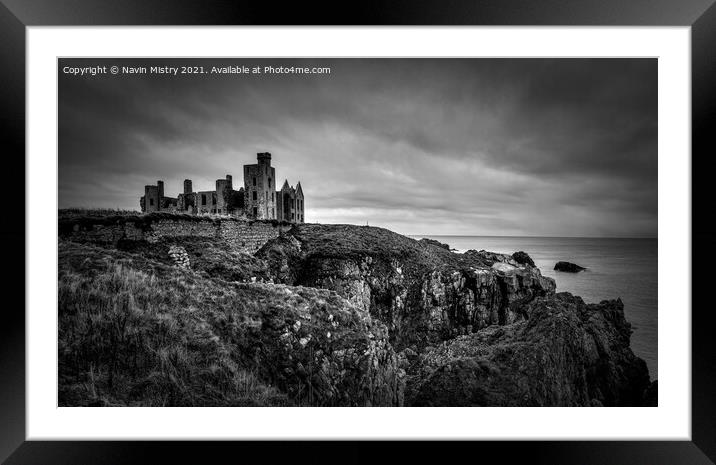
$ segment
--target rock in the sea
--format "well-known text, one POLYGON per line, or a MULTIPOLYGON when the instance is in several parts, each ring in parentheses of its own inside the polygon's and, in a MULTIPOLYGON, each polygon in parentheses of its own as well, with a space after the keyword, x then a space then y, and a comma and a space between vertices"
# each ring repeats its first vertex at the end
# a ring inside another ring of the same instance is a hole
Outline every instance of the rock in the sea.
POLYGON ((512 257, 517 263, 527 265, 534 267, 535 267, 535 264, 531 257, 525 252, 523 251, 519 251, 512 254, 512 257))
POLYGON ((571 272, 576 273, 585 270, 586 268, 580 266, 570 262, 560 261, 554 265, 554 270, 558 271, 567 272, 571 272))
POLYGON ((621 300, 604 301, 599 304, 585 304, 582 299, 567 293, 560 293, 553 296, 536 299, 526 307, 527 320, 505 326, 491 326, 476 333, 459 337, 443 345, 425 350, 417 361, 411 362, 406 393, 406 405, 423 406, 643 406, 650 382, 646 363, 634 355, 629 346, 631 327, 625 319, 621 300))

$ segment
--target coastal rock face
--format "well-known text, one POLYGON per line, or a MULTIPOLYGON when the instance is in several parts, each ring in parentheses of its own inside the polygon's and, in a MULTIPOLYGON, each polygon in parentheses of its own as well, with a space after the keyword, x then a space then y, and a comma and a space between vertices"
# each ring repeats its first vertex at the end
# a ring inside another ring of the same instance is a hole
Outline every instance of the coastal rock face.
POLYGON ((554 270, 563 272, 567 272, 576 273, 585 270, 586 268, 580 266, 573 263, 564 261, 557 262, 554 267, 554 270))
POLYGON ((629 349, 631 331, 620 300, 586 305, 580 297, 555 293, 555 281, 542 276, 527 253, 504 254, 471 250, 463 254, 450 252, 449 245, 429 240, 417 241, 378 227, 302 224, 270 241, 254 255, 235 250, 224 239, 188 236, 151 241, 122 239, 113 244, 59 241, 59 405, 287 406, 520 405, 570 406, 655 405, 659 396, 656 381, 650 384, 646 364, 629 349))
POLYGON ((402 406, 405 375, 398 357, 389 342, 387 327, 330 290, 257 283, 233 283, 198 272, 160 263, 137 254, 61 241, 59 245, 59 375, 61 379, 60 405, 273 405, 262 392, 271 392, 271 399, 283 399, 279 405, 343 406, 402 406))
POLYGON ((459 337, 440 346, 427 348, 422 354, 411 357, 405 405, 430 406, 635 406, 646 404, 645 395, 654 397, 655 384, 650 386, 648 371, 645 362, 634 355, 629 347, 631 328, 625 319, 621 300, 604 301, 599 304, 585 304, 582 299, 567 293, 560 293, 553 296, 537 298, 524 309, 525 320, 506 326, 492 326, 472 334, 459 337))
POLYGON ((362 310, 385 323, 390 331, 391 341, 398 347, 413 345, 422 346, 472 332, 493 324, 508 324, 522 318, 521 307, 536 297, 553 294, 555 287, 554 281, 541 275, 538 269, 518 262, 508 255, 471 251, 465 254, 452 253, 446 245, 431 241, 416 241, 381 228, 344 225, 319 225, 303 224, 296 226, 285 235, 266 244, 256 255, 267 262, 269 271, 276 282, 334 290, 362 310))
POLYGON ((286 304, 279 312, 275 305, 264 307, 261 316, 261 327, 252 336, 233 339, 244 355, 254 353, 254 360, 259 360, 266 379, 270 379, 300 405, 323 406, 402 406, 405 371, 399 367, 399 359, 388 341, 388 334, 384 324, 376 322, 334 293, 323 290, 261 284, 257 285, 242 284, 238 286, 253 292, 279 294, 286 304))

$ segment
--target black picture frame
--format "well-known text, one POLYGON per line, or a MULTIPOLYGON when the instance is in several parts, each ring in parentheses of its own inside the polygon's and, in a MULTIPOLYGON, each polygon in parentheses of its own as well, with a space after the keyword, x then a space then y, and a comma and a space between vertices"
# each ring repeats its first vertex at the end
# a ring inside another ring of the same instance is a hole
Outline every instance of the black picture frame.
MULTIPOLYGON (((709 156, 716 153, 714 123, 716 111, 716 7, 713 0, 501 0, 364 1, 345 4, 323 2, 276 5, 270 2, 127 0, 0 0, 0 116, 5 134, 2 140, 3 182, 6 192, 26 192, 32 181, 25 178, 25 39, 27 26, 95 25, 429 25, 690 26, 692 53, 692 249, 699 253, 690 270, 673 270, 677 273, 692 273, 692 441, 485 441, 452 443, 412 442, 395 443, 379 442, 251 442, 223 442, 25 441, 25 297, 19 290, 25 288, 25 212, 5 211, 10 216, 0 223, 5 268, 11 270, 2 281, 5 301, 0 328, 0 459, 9 464, 78 463, 201 463, 217 461, 272 463, 279 461, 360 463, 388 459, 388 452, 398 453, 401 461, 418 459, 432 461, 466 457, 483 460, 498 458, 501 463, 658 464, 712 464, 716 462, 716 340, 713 335, 716 318, 707 297, 711 275, 707 266, 716 260, 716 229, 710 225, 709 156)), ((690 311, 682 307, 668 311, 690 311)))

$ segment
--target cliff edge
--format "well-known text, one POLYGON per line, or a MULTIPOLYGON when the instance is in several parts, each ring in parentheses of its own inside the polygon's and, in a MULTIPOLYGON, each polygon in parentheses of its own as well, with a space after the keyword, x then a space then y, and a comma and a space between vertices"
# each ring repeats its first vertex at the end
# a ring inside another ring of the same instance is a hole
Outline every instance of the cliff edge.
POLYGON ((298 224, 268 240, 252 255, 220 234, 200 234, 124 236, 115 241, 96 241, 94 235, 69 234, 60 238, 59 249, 59 344, 60 405, 120 405, 511 406, 635 406, 656 404, 657 384, 651 383, 645 362, 634 355, 630 347, 631 330, 619 299, 590 304, 568 293, 555 294, 555 281, 543 276, 525 251, 509 255, 472 250, 460 255, 437 241, 415 240, 381 228, 347 225, 298 224))

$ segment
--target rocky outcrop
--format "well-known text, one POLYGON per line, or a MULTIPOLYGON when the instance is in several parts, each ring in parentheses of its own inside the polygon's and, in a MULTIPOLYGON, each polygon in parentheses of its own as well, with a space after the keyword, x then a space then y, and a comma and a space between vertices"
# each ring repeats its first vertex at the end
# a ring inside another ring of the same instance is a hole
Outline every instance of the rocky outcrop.
POLYGON ((514 266, 521 265, 511 255, 492 252, 483 250, 478 251, 470 249, 466 251, 464 255, 473 259, 476 259, 490 266, 497 262, 504 263, 514 266))
POLYGON ((418 241, 420 242, 442 248, 446 250, 450 250, 450 248, 449 244, 439 242, 439 241, 427 238, 423 238, 418 241))
POLYGON ((402 406, 405 371, 400 368, 398 357, 389 343, 386 327, 357 309, 335 293, 324 290, 265 284, 240 284, 238 288, 251 292, 272 294, 272 298, 280 298, 284 304, 259 307, 261 326, 240 335, 230 334, 232 341, 243 355, 255 361, 263 379, 269 379, 299 405, 326 406, 402 406))
POLYGON ((527 265, 534 267, 536 266, 533 260, 532 259, 526 252, 522 251, 519 251, 512 254, 512 257, 517 263, 527 265))
POLYGON ((420 406, 628 406, 644 405, 646 393, 653 398, 656 385, 650 388, 648 371, 645 362, 634 355, 629 347, 631 328, 625 319, 621 300, 604 301, 599 304, 585 304, 582 299, 566 292, 552 296, 539 298, 525 306, 523 321, 505 326, 491 326, 473 334, 462 336, 414 356, 409 371, 406 404, 420 406))
POLYGON ((273 280, 287 284, 331 289, 388 326, 392 343, 398 347, 413 345, 420 347, 474 331, 495 324, 508 324, 522 318, 521 307, 536 297, 554 293, 554 281, 541 275, 537 268, 519 263, 508 255, 471 251, 465 254, 457 254, 431 241, 417 241, 380 228, 345 225, 318 225, 302 224, 261 248, 255 256, 267 261, 273 280))
POLYGON ((576 273, 585 270, 586 268, 580 266, 570 262, 563 261, 559 261, 554 265, 554 270, 563 272, 567 272, 576 273))

